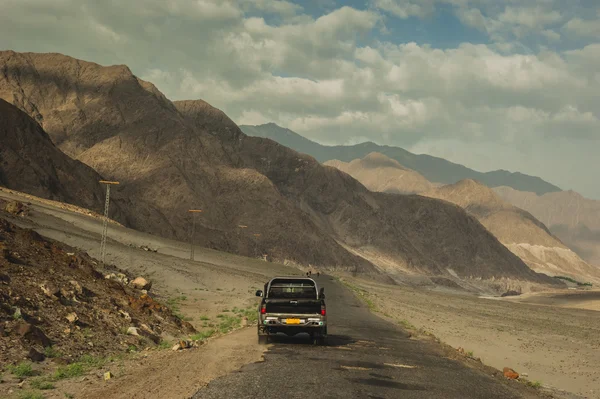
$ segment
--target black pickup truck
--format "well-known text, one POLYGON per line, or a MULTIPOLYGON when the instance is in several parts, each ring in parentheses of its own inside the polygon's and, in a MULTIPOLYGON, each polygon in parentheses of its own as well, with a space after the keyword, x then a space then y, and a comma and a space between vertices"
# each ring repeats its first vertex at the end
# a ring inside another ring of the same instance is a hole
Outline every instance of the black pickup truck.
POLYGON ((256 296, 262 297, 258 311, 258 341, 260 345, 270 342, 270 337, 278 333, 283 333, 289 336, 293 336, 300 333, 309 333, 313 344, 324 344, 327 337, 327 315, 326 310, 324 288, 318 289, 317 284, 312 278, 296 277, 276 277, 266 283, 263 290, 256 291, 256 296))

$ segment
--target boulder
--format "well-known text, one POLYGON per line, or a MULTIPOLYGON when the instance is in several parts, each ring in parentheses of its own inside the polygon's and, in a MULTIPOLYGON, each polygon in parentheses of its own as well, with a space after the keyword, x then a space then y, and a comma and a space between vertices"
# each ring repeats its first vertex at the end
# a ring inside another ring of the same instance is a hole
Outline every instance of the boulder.
POLYGON ((123 317, 128 321, 131 321, 131 316, 125 311, 121 309, 119 309, 119 314, 123 317))
POLYGON ((72 312, 74 313, 69 313, 66 317, 66 318, 70 323, 74 323, 75 322, 79 319, 76 313, 72 312))
POLYGON ((519 374, 514 370, 510 368, 506 367, 503 370, 504 377, 508 378, 509 379, 517 379, 519 378, 519 374))
POLYGON ((39 346, 45 347, 52 346, 52 342, 45 334, 42 330, 35 326, 24 321, 20 321, 17 325, 15 330, 18 336, 27 341, 31 343, 41 345, 39 346))
POLYGON ((40 287, 44 294, 48 297, 52 298, 52 296, 57 297, 60 292, 60 289, 53 284, 51 283, 45 283, 40 285, 40 287))
POLYGON ((131 281, 130 285, 135 288, 141 290, 150 290, 152 283, 147 281, 147 280, 142 277, 137 277, 137 278, 132 281, 131 281))
POLYGON ((77 281, 71 280, 70 283, 74 288, 76 293, 80 295, 84 294, 83 293, 83 289, 79 283, 77 281))
POLYGON ((160 344, 161 340, 160 336, 157 334, 145 324, 140 324, 138 331, 140 335, 141 335, 149 339, 155 343, 156 344, 160 344))
POLYGON ((136 327, 129 327, 127 331, 127 334, 130 335, 139 336, 139 335, 138 331, 136 327))
POLYGON ((41 353, 34 348, 30 348, 28 355, 27 356, 27 357, 34 362, 41 362, 45 360, 45 355, 42 353, 41 353))
POLYGON ((6 204, 4 210, 9 213, 14 215, 18 215, 22 213, 25 209, 25 205, 22 203, 18 201, 11 201, 7 203, 6 204))
POLYGON ((5 283, 10 283, 11 281, 11 279, 9 275, 2 273, 0 273, 0 282, 5 283))

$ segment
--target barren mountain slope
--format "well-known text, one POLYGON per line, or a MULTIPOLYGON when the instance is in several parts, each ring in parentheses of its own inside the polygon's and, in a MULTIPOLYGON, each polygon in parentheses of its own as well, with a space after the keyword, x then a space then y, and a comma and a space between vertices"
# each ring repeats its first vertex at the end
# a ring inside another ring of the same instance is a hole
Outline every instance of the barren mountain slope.
POLYGON ((349 174, 358 180, 367 187, 370 191, 404 194, 410 194, 423 192, 433 188, 437 185, 430 182, 417 172, 402 166, 398 162, 379 153, 374 152, 369 154, 364 159, 357 159, 348 163, 337 160, 331 160, 324 163, 326 165, 335 167, 349 174))
POLYGON ((424 195, 446 200, 457 204, 475 216, 505 245, 528 264, 533 270, 551 275, 566 276, 580 280, 600 282, 600 268, 590 265, 553 235, 546 226, 526 211, 516 207, 504 201, 491 189, 478 182, 471 180, 464 180, 455 184, 444 186, 422 194, 424 195))
POLYGON ((573 191, 567 191, 545 194, 540 196, 532 192, 526 192, 515 190, 509 187, 499 187, 494 189, 498 195, 508 202, 531 213, 549 227, 550 231, 558 237, 587 261, 596 265, 600 265, 600 201, 588 199, 573 191))
MULTIPOLYGON (((434 275, 445 275, 455 273, 461 277, 536 279, 541 276, 534 274, 520 262, 472 217, 468 217, 459 207, 432 199, 416 196, 400 196, 371 192, 348 175, 332 167, 323 167, 313 158, 284 147, 269 139, 231 135, 227 133, 236 128, 232 121, 219 135, 219 130, 211 130, 207 125, 207 114, 223 122, 226 115, 202 101, 175 101, 176 107, 201 130, 212 131, 213 135, 221 137, 224 150, 230 153, 230 159, 237 159, 240 167, 252 168, 267 176, 280 192, 304 210, 315 223, 334 236, 352 251, 360 254, 391 274, 400 269, 434 275)), ((542 277, 546 283, 552 280, 542 277)))
POLYGON ((55 54, 22 54, 0 51, 0 95, 34 115, 47 127, 49 135, 61 147, 105 176, 122 181, 121 195, 132 200, 144 202, 160 210, 165 217, 160 219, 143 211, 132 210, 130 223, 133 227, 165 236, 188 238, 189 216, 186 211, 194 206, 204 210, 197 225, 198 242, 214 248, 242 254, 257 255, 266 253, 276 260, 370 272, 376 271, 360 254, 390 272, 400 270, 488 279, 509 279, 518 282, 553 284, 554 280, 535 273, 503 246, 478 222, 457 206, 418 196, 403 197, 371 192, 347 174, 321 165, 314 158, 299 154, 268 139, 246 137, 225 114, 202 101, 178 102, 177 108, 150 84, 139 80, 124 66, 104 67, 55 54))
MULTIPOLYGON (((102 178, 96 171, 79 161, 71 159, 54 146, 51 140, 39 125, 28 115, 16 107, 0 99, 0 185, 13 189, 54 200, 71 203, 98 212, 103 212, 104 206, 104 191, 99 182, 102 178)), ((111 217, 122 221, 126 221, 126 213, 121 210, 129 205, 124 201, 116 200, 110 210, 111 217)))
MULTIPOLYGON (((428 191, 422 190, 421 195, 451 202, 461 207, 474 216, 502 243, 522 259, 534 270, 551 275, 562 275, 587 280, 600 281, 600 270, 589 265, 551 234, 545 226, 530 214, 504 201, 492 190, 480 183, 473 180, 467 179, 454 184, 436 188, 431 185, 428 191)), ((406 169, 395 161, 381 154, 373 154, 362 160, 355 160, 348 164, 336 163, 349 171, 351 175, 369 187, 381 187, 383 191, 399 193, 412 190, 416 187, 411 180, 401 178, 406 169), (392 176, 400 176, 400 178, 390 178, 392 176)))

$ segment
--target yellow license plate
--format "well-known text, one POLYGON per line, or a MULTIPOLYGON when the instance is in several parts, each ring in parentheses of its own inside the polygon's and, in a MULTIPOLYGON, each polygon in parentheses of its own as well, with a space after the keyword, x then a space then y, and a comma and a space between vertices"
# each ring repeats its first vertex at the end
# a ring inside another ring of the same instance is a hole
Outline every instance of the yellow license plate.
POLYGON ((288 318, 287 320, 286 318, 286 324, 300 324, 300 319, 292 319, 288 318))

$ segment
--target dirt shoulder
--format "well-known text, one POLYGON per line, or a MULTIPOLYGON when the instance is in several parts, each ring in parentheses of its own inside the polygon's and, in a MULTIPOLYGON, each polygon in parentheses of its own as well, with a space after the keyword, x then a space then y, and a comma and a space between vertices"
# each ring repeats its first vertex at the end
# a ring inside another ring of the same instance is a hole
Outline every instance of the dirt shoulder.
POLYGON ((470 295, 464 295, 398 286, 387 286, 345 276, 341 277, 364 294, 363 298, 373 311, 410 329, 431 333, 443 342, 455 348, 463 348, 465 354, 478 358, 485 364, 501 370, 505 367, 511 367, 536 385, 561 390, 588 398, 600 398, 600 367, 597 362, 600 352, 600 313, 590 310, 538 305, 505 300, 492 300, 470 295))
POLYGON ((79 379, 66 380, 57 384, 55 389, 49 392, 45 397, 50 398, 64 398, 66 394, 74 398, 98 399, 109 398, 150 399, 188 398, 212 380, 237 370, 247 364, 261 361, 265 347, 256 345, 256 330, 249 328, 245 328, 216 339, 209 340, 199 348, 182 351, 169 350, 147 353, 141 353, 129 359, 107 365, 79 379), (105 372, 110 372, 115 376, 106 382, 103 377, 105 372))

